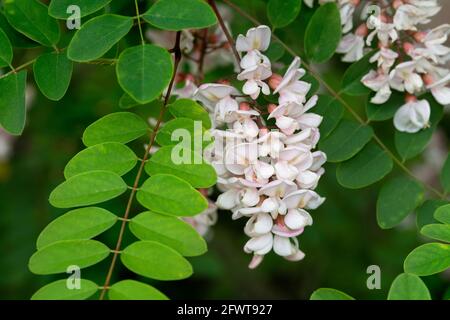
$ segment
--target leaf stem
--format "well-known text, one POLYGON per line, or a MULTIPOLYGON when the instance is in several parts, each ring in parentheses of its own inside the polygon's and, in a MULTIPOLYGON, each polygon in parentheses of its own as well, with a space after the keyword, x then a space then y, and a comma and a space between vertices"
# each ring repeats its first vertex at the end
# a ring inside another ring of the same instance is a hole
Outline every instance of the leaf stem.
POLYGON ((141 22, 141 18, 139 10, 138 1, 139 0, 135 0, 136 18, 137 18, 138 26, 140 34, 141 42, 143 46, 145 43, 145 42, 142 29, 141 22))
POLYGON ((126 225, 129 220, 129 218, 134 198, 136 194, 145 165, 146 161, 149 157, 150 151, 155 141, 156 135, 162 123, 163 119, 175 81, 176 76, 179 64, 182 56, 180 46, 181 33, 179 30, 176 35, 176 39, 174 49, 174 71, 165 97, 163 106, 162 107, 156 124, 150 136, 150 140, 147 146, 136 176, 128 201, 126 209, 123 217, 121 227, 113 256, 99 300, 104 300, 107 289, 109 288, 113 272, 120 252, 126 225))
MULTIPOLYGON (((324 80, 315 71, 309 64, 302 61, 303 66, 336 100, 340 102, 353 117, 362 125, 366 125, 366 121, 363 120, 361 116, 356 113, 353 109, 334 88, 324 80)), ((393 153, 374 132, 373 138, 376 142, 406 174, 423 185, 431 192, 443 199, 447 198, 444 194, 433 187, 422 181, 411 172, 393 153)), ((221 0, 238 13, 240 15, 244 17, 256 25, 260 25, 261 23, 229 0, 221 0)), ((287 52, 294 57, 299 55, 276 35, 272 34, 273 39, 280 43, 287 52)), ((209 1, 214 3, 214 0, 209 1)))

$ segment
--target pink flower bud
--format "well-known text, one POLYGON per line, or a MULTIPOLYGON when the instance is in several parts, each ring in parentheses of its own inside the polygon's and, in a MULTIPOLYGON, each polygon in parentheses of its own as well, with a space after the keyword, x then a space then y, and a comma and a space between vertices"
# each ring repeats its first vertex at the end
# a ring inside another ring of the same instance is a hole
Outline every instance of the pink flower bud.
POLYGON ((424 74, 422 77, 423 80, 426 85, 428 86, 434 83, 434 81, 433 77, 429 74, 424 74))
POLYGON ((269 79, 268 83, 269 83, 270 88, 274 90, 278 87, 282 80, 283 79, 281 75, 277 74, 273 74, 269 79))
POLYGON ((417 32, 413 34, 413 36, 416 41, 422 43, 425 38, 427 34, 426 32, 417 32))
POLYGON ((261 127, 259 132, 261 137, 269 133, 269 131, 267 127, 261 127))
POLYGON ((366 24, 362 24, 356 29, 355 33, 357 36, 366 37, 368 34, 368 28, 366 24))
POLYGON ((393 8, 397 10, 400 6, 404 4, 402 0, 395 0, 392 5, 393 7, 393 8))
POLYGON ((409 94, 406 94, 405 97, 405 101, 408 103, 412 102, 416 102, 417 101, 417 97, 413 95, 409 94))
POLYGON ((268 107, 268 112, 271 113, 275 110, 278 106, 274 104, 269 104, 268 107))
POLYGON ((229 85, 231 84, 229 80, 225 79, 221 79, 217 81, 217 83, 225 85, 229 85))
POLYGON ((415 48, 413 44, 408 42, 405 42, 403 45, 403 50, 406 51, 404 52, 408 54, 409 53, 415 48))
POLYGON ((250 104, 247 102, 241 102, 239 105, 239 110, 246 111, 252 110, 251 109, 250 104))

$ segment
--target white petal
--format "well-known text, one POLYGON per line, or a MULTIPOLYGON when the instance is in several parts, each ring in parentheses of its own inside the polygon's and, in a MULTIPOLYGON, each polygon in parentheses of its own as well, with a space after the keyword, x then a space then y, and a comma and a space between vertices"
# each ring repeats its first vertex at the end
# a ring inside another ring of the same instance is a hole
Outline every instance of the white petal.
POLYGON ((282 237, 277 235, 274 236, 273 245, 273 249, 275 253, 281 256, 288 256, 292 254, 291 245, 290 239, 286 237, 282 237))
POLYGON ((312 218, 307 211, 300 209, 290 209, 286 215, 284 219, 286 226, 293 230, 304 228, 306 226, 312 225, 312 218))

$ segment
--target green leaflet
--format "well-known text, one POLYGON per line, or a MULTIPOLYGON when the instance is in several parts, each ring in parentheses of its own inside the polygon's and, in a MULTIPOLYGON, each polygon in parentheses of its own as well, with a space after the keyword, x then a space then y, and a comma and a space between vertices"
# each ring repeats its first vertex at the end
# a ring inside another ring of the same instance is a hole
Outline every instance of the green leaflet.
POLYGON ((169 300, 165 295, 155 288, 147 284, 133 280, 123 280, 112 285, 108 292, 108 296, 110 300, 169 300))
POLYGON ((144 19, 151 24, 160 29, 178 31, 185 29, 197 29, 209 27, 217 23, 217 19, 212 9, 205 1, 199 0, 158 0, 143 16, 144 19))
POLYGON ((33 68, 35 80, 40 90, 45 96, 51 100, 57 101, 63 98, 67 91, 71 80, 73 68, 73 63, 67 58, 65 53, 49 53, 39 56, 35 63, 33 68))
POLYGON ((316 10, 307 27, 306 31, 304 44, 306 55, 311 61, 318 63, 323 63, 329 60, 335 52, 341 39, 341 25, 339 9, 335 3, 328 3, 321 6, 316 10))
POLYGON ((13 56, 13 52, 11 43, 8 37, 4 31, 3 31, 0 26, 0 68, 3 67, 10 66, 12 62, 13 56))
POLYGON ((65 179, 67 179, 78 174, 90 171, 99 170, 111 171, 121 176, 125 174, 134 168, 138 160, 137 156, 135 154, 130 148, 123 144, 115 142, 104 143, 95 145, 83 150, 72 158, 66 166, 64 172, 65 179))
POLYGON ((98 286, 93 282, 89 280, 80 279, 80 289, 69 289, 67 285, 68 279, 61 279, 48 284, 38 290, 31 298, 31 300, 84 300, 88 298, 94 294, 98 290, 98 286))
POLYGON ((382 104, 374 104, 370 102, 371 96, 368 99, 366 103, 366 110, 367 118, 371 121, 382 121, 387 120, 393 118, 396 112, 404 103, 404 94, 399 92, 394 91, 389 99, 386 103, 382 104))
POLYGON ((212 140, 210 138, 207 131, 202 127, 201 123, 187 118, 176 118, 166 123, 158 132, 156 138, 157 143, 162 146, 173 146, 177 145, 192 149, 199 153, 202 153, 203 148, 210 144, 212 140))
POLYGON ((88 21, 77 31, 69 45, 67 54, 69 59, 79 62, 84 62, 94 60, 100 58, 106 53, 129 32, 133 25, 133 18, 110 14, 106 14, 94 18, 88 21))
POLYGON ((322 122, 319 128, 322 139, 326 138, 336 127, 339 123, 343 116, 344 112, 344 108, 340 102, 327 95, 319 95, 318 104, 314 107, 313 112, 318 114, 322 116, 323 118, 322 122))
POLYGON ((87 207, 70 211, 54 220, 42 231, 37 240, 37 249, 40 250, 45 246, 62 240, 82 240, 92 238, 102 233, 112 227, 117 221, 117 216, 102 208, 94 207, 87 207))
POLYGON ((134 113, 126 112, 120 112, 107 115, 87 127, 83 135, 83 143, 89 147, 98 144, 108 142, 128 143, 146 134, 149 130, 147 123, 140 117, 134 113))
POLYGON ((288 25, 294 21, 297 17, 300 12, 301 8, 302 2, 301 0, 270 0, 267 6, 267 14, 269 19, 271 23, 274 28, 282 28, 288 25))
POLYGON ((126 49, 120 54, 116 69, 118 81, 124 91, 132 98, 140 104, 148 103, 157 98, 169 84, 173 73, 173 63, 170 54, 163 48, 153 45, 146 44, 133 47, 126 49))
POLYGON ((421 279, 415 275, 404 273, 396 277, 391 285, 388 296, 388 300, 432 300, 428 289, 421 279))
POLYGON ((450 243, 450 225, 448 224, 428 224, 422 228, 420 232, 424 235, 428 237, 436 240, 445 242, 450 243))
POLYGON ((384 184, 379 193, 377 201, 377 221, 380 227, 384 229, 389 229, 394 227, 400 223, 404 218, 421 204, 424 196, 424 190, 422 185, 405 177, 398 177, 384 184))
POLYGON ((435 219, 445 224, 450 224, 450 205, 448 204, 440 207, 435 211, 434 216, 435 219))
POLYGON ((9 0, 3 2, 5 16, 12 27, 29 38, 40 43, 45 46, 51 47, 58 43, 60 36, 60 31, 59 26, 56 20, 48 15, 48 7, 38 0, 9 0))
POLYGON ((122 194, 127 190, 127 186, 120 176, 112 172, 106 171, 90 171, 72 177, 55 188, 50 195, 49 200, 54 207, 61 208, 66 208, 91 205, 103 202, 114 198, 122 194))
POLYGON ((450 192, 450 155, 448 155, 441 172, 440 177, 441 184, 446 192, 450 192))
POLYGON ((416 224, 418 229, 420 230, 424 226, 428 224, 436 223, 438 222, 433 216, 438 208, 448 203, 447 201, 443 200, 427 200, 417 209, 416 224))
POLYGON ((100 242, 92 240, 63 240, 44 247, 40 250, 33 254, 29 261, 29 267, 30 271, 36 274, 43 275, 53 274, 66 272, 69 266, 75 265, 81 268, 87 267, 95 264, 106 258, 110 254, 110 249, 100 242))
POLYGON ((373 51, 368 53, 360 60, 355 62, 348 68, 344 74, 342 82, 342 86, 341 91, 346 94, 352 96, 360 96, 368 94, 372 91, 361 82, 362 78, 372 69, 373 69, 373 65, 370 61, 370 59, 374 53, 373 51))
POLYGON ((0 101, 0 125, 9 133, 13 135, 21 135, 24 129, 26 117, 25 102, 25 92, 27 76, 27 71, 21 71, 18 73, 13 73, 5 77, 0 79, 0 91, 2 94, 0 101))
POLYGON ((206 129, 211 129, 211 121, 208 112, 200 105, 196 102, 192 100, 188 99, 178 99, 173 103, 168 106, 169 112, 176 118, 187 118, 191 119, 195 121, 202 121, 202 126, 206 129))
POLYGON ((192 273, 192 268, 189 262, 173 249, 157 242, 149 241, 138 241, 130 245, 123 250, 121 254, 121 261, 128 269, 140 275, 157 280, 179 280, 189 277, 192 273))
POLYGON ((190 149, 174 146, 166 146, 168 147, 163 147, 156 152, 145 165, 146 172, 150 175, 161 174, 159 173, 171 174, 180 178, 190 183, 193 188, 206 188, 211 187, 216 183, 217 177, 215 170, 211 165, 206 163, 202 158, 201 154, 196 153, 190 149), (185 160, 182 164, 174 161, 182 161, 185 160))
POLYGON ((319 143, 319 149, 326 153, 329 162, 341 162, 350 159, 360 151, 371 139, 373 135, 373 129, 369 126, 361 125, 355 122, 347 120, 342 120, 335 130, 326 138, 319 143))
POLYGON ((207 209, 208 205, 207 200, 196 190, 183 180, 171 175, 165 174, 157 174, 146 180, 137 193, 137 200, 145 207, 152 211, 159 213, 177 216, 193 216, 202 212, 207 209))
POLYGON ((425 276, 435 274, 444 271, 450 267, 450 244, 432 243, 428 243, 418 247, 411 252, 406 258, 404 262, 404 268, 405 272, 414 274, 420 276, 425 276))
POLYGON ((184 256, 197 256, 203 254, 207 251, 207 246, 205 241, 192 226, 176 217, 156 213, 148 211, 138 215, 131 220, 129 225, 130 229, 135 236, 142 240, 147 240, 159 242, 174 249, 184 256))
POLYGON ((335 289, 327 288, 320 288, 312 293, 310 300, 354 300, 354 298, 350 296, 345 293, 335 289))
POLYGON ((68 19, 71 14, 67 12, 68 7, 72 5, 77 5, 80 9, 80 17, 84 17, 89 15, 101 9, 111 2, 113 0, 94 0, 96 1, 90 0, 52 0, 49 6, 49 15, 55 18, 60 19, 68 19))
POLYGON ((393 162, 386 152, 374 143, 369 143, 353 158, 345 162, 339 164, 336 173, 338 181, 342 186, 352 189, 362 188, 370 185, 384 178, 388 174, 390 173, 393 167, 393 162))

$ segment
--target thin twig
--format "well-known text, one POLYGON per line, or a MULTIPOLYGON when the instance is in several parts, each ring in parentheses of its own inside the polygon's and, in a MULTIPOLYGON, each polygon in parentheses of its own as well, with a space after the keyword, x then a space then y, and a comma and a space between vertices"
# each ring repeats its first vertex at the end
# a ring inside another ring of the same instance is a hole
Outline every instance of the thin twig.
POLYGON ((175 79, 180 61, 182 56, 180 46, 181 32, 177 32, 177 34, 174 49, 174 71, 164 101, 163 107, 162 107, 156 124, 152 133, 151 134, 149 144, 148 144, 136 177, 129 197, 128 202, 123 218, 117 242, 114 251, 113 257, 100 296, 100 300, 103 300, 109 287, 112 276, 121 247, 126 225, 128 221, 133 201, 140 182, 141 177, 144 170, 146 160, 148 159, 151 149, 155 141, 156 135, 161 125, 168 103, 175 81, 175 79))

